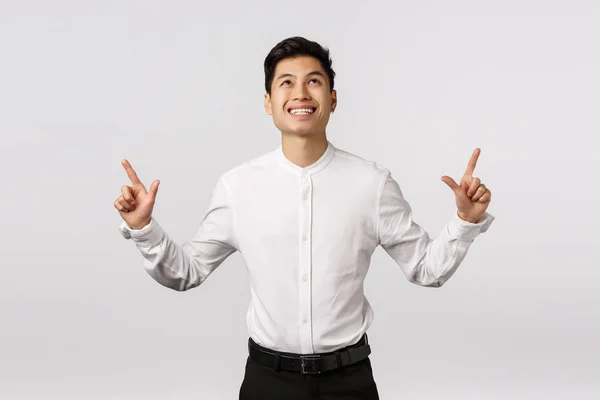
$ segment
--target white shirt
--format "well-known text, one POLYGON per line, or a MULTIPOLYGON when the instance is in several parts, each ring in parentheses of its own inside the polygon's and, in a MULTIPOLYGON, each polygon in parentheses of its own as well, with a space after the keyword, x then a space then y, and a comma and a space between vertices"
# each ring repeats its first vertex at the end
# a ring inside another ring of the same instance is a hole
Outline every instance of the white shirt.
POLYGON ((153 217, 150 224, 139 230, 132 230, 124 221, 119 228, 125 238, 133 240, 144 258, 144 266, 149 275, 162 285, 180 291, 189 290, 199 285, 232 253, 239 250, 249 273, 251 299, 246 318, 249 336, 263 346, 281 351, 307 354, 331 351, 355 343, 366 332, 373 320, 373 311, 363 292, 363 284, 374 251, 379 244, 394 259, 410 282, 422 286, 439 287, 449 279, 462 261, 475 237, 488 229, 495 217, 486 212, 477 224, 464 221, 455 214, 435 241, 412 219, 410 207, 389 171, 373 162, 336 148, 328 141, 328 147, 319 160, 304 169, 294 164, 283 155, 282 147, 233 168, 221 175, 212 193, 210 204, 200 227, 190 240, 180 245, 172 240, 153 217))

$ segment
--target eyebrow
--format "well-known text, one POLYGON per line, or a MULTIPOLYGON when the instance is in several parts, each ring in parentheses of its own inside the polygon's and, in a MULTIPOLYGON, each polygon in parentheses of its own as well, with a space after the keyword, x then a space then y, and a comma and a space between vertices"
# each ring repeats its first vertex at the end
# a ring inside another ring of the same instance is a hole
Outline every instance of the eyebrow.
MULTIPOLYGON (((278 80, 280 80, 284 78, 291 77, 296 78, 296 76, 292 74, 288 73, 283 73, 285 74, 281 74, 277 79, 278 80)), ((306 75, 308 76, 317 75, 322 77, 325 78, 324 74, 319 71, 313 71, 306 75)))

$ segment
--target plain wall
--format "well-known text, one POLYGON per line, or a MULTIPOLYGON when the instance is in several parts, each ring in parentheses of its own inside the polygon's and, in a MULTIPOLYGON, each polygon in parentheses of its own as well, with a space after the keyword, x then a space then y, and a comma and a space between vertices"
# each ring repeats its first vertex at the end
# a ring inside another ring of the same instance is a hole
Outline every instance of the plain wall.
POLYGON ((68 1, 5 1, 0 2, 0 203, 0 399, 235 399, 243 377, 248 333, 244 322, 250 296, 246 272, 239 252, 229 257, 201 287, 178 293, 157 284, 143 270, 143 260, 133 242, 125 240, 117 230, 121 220, 113 203, 129 180, 119 160, 127 157, 145 184, 161 179, 154 217, 178 243, 188 240, 199 226, 217 177, 229 168, 276 148, 282 138, 263 108, 264 80, 262 60, 279 40, 299 34, 331 48, 339 104, 327 130, 332 144, 390 169, 412 207, 415 219, 435 238, 456 211, 453 193, 439 178, 445 174, 459 180, 474 148, 483 149, 475 173, 494 193, 489 210, 497 219, 488 232, 477 238, 457 273, 440 290, 410 285, 399 268, 380 247, 374 254, 365 290, 377 316, 369 332, 374 372, 382 399, 598 399, 600 394, 599 208, 598 118, 600 83, 600 5, 594 1, 453 1, 326 2, 68 1))

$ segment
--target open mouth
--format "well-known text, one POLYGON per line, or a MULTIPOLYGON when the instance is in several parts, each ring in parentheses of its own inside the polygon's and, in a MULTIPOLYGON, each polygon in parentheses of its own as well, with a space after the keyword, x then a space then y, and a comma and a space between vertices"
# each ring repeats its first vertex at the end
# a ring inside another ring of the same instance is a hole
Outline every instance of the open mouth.
POLYGON ((303 108, 292 108, 288 109, 288 112, 292 115, 296 116, 309 115, 313 114, 316 110, 316 108, 314 107, 305 107, 303 108))

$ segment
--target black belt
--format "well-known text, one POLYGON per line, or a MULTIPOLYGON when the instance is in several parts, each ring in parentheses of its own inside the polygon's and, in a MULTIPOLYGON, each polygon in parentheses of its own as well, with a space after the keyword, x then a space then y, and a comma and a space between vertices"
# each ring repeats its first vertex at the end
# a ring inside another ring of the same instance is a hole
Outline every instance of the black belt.
POLYGON ((250 338, 248 345, 250 359, 255 363, 277 370, 275 371, 284 370, 306 374, 319 374, 323 372, 334 370, 349 365, 354 364, 367 358, 371 352, 370 346, 367 338, 365 334, 357 343, 334 352, 317 354, 309 354, 305 355, 292 353, 279 352, 260 346, 250 338))

